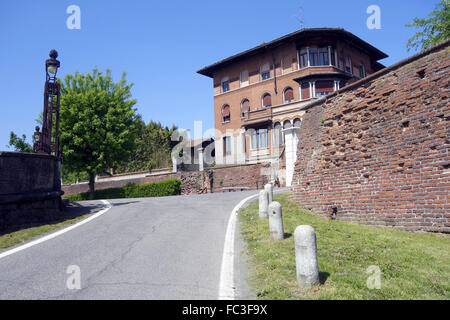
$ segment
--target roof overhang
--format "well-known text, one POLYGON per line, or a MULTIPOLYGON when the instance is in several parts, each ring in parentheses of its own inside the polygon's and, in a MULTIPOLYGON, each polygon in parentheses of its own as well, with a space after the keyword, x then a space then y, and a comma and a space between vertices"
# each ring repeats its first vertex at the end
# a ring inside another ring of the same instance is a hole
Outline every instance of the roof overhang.
POLYGON ((375 61, 388 57, 388 55, 351 33, 341 28, 305 28, 268 42, 229 57, 198 70, 197 73, 213 78, 214 72, 219 69, 234 63, 240 60, 275 48, 287 43, 294 41, 298 41, 312 37, 323 37, 327 39, 340 39, 358 48, 366 53, 375 61))

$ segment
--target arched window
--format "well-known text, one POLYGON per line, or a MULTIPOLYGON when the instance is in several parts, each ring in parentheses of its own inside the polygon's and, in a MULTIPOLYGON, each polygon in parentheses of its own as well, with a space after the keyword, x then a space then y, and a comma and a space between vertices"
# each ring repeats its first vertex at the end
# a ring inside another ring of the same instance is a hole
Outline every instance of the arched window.
POLYGON ((224 105, 222 108, 222 122, 229 122, 230 120, 230 106, 228 105, 224 105))
POLYGON ((290 102, 294 100, 294 93, 292 88, 290 87, 288 87, 284 89, 283 97, 284 101, 284 103, 286 103, 290 102))
POLYGON ((295 128, 300 128, 301 124, 301 119, 297 118, 295 120, 294 118, 293 125, 295 128))
POLYGON ((278 122, 274 124, 273 131, 273 136, 274 146, 280 146, 284 144, 283 138, 282 127, 280 123, 278 122))
POLYGON ((283 129, 287 129, 292 127, 292 125, 291 121, 287 120, 285 121, 284 121, 283 125, 283 129))
POLYGON ((246 99, 242 100, 241 105, 241 116, 244 117, 245 113, 249 112, 250 110, 250 105, 249 100, 245 98, 246 99))
POLYGON ((269 93, 265 93, 262 98, 262 106, 263 108, 272 106, 271 95, 269 93))

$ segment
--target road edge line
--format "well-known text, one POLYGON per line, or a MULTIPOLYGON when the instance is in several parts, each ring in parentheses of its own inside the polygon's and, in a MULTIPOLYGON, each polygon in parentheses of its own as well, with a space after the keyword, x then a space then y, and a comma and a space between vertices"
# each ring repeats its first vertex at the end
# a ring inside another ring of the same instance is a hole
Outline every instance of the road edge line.
POLYGON ((57 237, 82 225, 91 221, 107 212, 112 206, 107 200, 101 200, 106 206, 102 210, 87 218, 75 224, 69 226, 63 229, 57 231, 38 239, 34 240, 12 249, 8 250, 4 252, 0 253, 0 259, 31 247, 41 243, 57 237))
POLYGON ((234 300, 236 288, 234 282, 234 263, 235 231, 236 227, 237 213, 239 210, 245 203, 253 198, 257 198, 259 194, 256 194, 251 196, 247 197, 242 200, 236 205, 232 211, 228 221, 225 239, 224 244, 220 276, 218 299, 221 300, 234 300))

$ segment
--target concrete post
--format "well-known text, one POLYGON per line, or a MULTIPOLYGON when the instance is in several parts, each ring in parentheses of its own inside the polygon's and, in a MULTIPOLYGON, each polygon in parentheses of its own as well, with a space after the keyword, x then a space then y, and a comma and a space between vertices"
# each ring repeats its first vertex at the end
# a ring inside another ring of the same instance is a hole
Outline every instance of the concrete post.
POLYGON ((319 283, 319 277, 316 242, 316 237, 314 229, 308 225, 300 225, 295 229, 294 236, 297 280, 300 287, 306 288, 319 283))
POLYGON ((174 173, 178 172, 177 171, 177 161, 176 157, 172 157, 173 168, 172 171, 174 173))
POLYGON ((268 208, 269 204, 268 199, 268 195, 267 191, 263 190, 262 189, 259 193, 259 218, 262 219, 268 218, 268 208))
POLYGON ((269 204, 269 208, 268 212, 269 216, 269 225, 270 233, 271 237, 275 240, 280 240, 284 239, 284 229, 282 217, 282 208, 280 203, 278 202, 273 202, 269 204))
POLYGON ((204 167, 203 152, 203 148, 198 148, 198 155, 199 167, 199 171, 204 171, 204 167))
POLYGON ((271 183, 269 183, 265 185, 264 188, 268 193, 269 205, 273 200, 273 187, 271 183))

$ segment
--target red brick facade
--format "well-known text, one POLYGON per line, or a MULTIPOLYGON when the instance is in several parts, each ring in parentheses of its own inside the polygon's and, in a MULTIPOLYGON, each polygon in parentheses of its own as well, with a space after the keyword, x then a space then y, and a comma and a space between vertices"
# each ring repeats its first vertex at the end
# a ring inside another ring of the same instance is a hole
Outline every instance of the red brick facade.
POLYGON ((450 108, 448 98, 449 92, 450 50, 448 41, 376 73, 327 97, 325 101, 313 103, 306 107, 300 132, 300 139, 293 183, 293 197, 299 203, 317 213, 338 219, 376 225, 384 225, 407 230, 450 232, 450 108))

